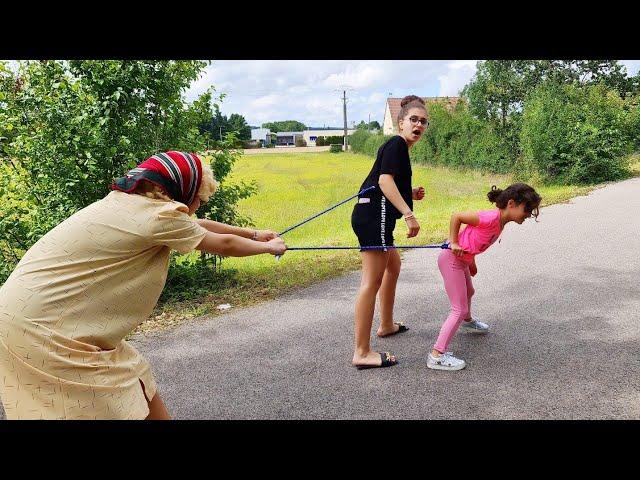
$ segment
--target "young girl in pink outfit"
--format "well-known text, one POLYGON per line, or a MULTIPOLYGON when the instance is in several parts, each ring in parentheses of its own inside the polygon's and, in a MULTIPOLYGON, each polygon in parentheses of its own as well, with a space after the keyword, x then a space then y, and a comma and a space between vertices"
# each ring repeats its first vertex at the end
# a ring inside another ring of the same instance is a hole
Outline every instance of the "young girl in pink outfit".
POLYGON ((459 370, 465 367, 465 361, 457 358, 446 350, 453 336, 461 325, 463 329, 478 333, 487 333, 488 325, 471 317, 471 299, 474 293, 471 277, 477 273, 475 255, 483 252, 498 239, 505 225, 512 221, 522 224, 525 219, 538 216, 541 197, 532 187, 523 183, 516 183, 503 190, 493 187, 487 195, 490 202, 497 204, 497 209, 474 212, 459 212, 452 215, 450 224, 449 249, 442 249, 438 259, 438 265, 444 281, 445 289, 451 304, 451 311, 443 325, 434 347, 428 357, 427 366, 432 369, 449 370, 459 370), (468 225, 463 231, 459 232, 462 223, 468 225))

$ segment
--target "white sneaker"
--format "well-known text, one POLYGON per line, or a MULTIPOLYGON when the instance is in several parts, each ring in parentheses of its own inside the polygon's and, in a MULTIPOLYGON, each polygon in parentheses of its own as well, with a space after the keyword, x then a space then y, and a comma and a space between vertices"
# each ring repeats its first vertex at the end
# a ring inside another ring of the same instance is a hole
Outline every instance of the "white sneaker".
POLYGON ((488 324, 480 321, 476 318, 472 317, 472 321, 463 321, 461 324, 461 328, 469 332, 478 333, 487 333, 489 329, 488 324))
POLYGON ((429 352, 427 363, 427 367, 432 369, 449 370, 459 370, 465 368, 466 364, 464 360, 454 357, 451 352, 446 352, 439 357, 435 357, 429 352))

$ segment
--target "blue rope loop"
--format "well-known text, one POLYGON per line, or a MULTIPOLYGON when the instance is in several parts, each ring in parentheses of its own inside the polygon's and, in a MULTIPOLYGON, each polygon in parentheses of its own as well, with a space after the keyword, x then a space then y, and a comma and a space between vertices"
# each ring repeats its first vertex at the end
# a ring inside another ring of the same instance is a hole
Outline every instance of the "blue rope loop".
POLYGON ((361 250, 378 250, 401 249, 420 249, 431 248, 450 249, 449 243, 446 241, 441 244, 424 245, 414 246, 365 246, 361 247, 357 246, 328 246, 306 247, 288 247, 286 251, 307 250, 350 250, 354 249, 361 250))

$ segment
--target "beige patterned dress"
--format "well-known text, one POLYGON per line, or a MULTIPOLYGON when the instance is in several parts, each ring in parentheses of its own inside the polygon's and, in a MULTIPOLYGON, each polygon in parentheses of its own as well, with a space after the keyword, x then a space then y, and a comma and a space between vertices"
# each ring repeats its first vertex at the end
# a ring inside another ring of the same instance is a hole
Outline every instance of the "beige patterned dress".
POLYGON ((156 385, 148 363, 124 338, 150 315, 164 287, 171 248, 183 253, 193 250, 204 238, 206 230, 194 221, 184 204, 152 199, 139 195, 113 191, 104 198, 76 213, 43 236, 25 255, 0 290, 0 396, 8 419, 143 419, 149 414, 147 402, 155 395, 156 385))

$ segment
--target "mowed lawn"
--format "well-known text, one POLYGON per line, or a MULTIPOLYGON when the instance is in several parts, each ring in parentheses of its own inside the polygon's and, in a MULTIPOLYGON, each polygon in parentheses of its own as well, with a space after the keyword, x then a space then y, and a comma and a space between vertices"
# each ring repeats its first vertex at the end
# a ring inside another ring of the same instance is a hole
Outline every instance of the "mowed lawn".
MULTIPOLYGON (((241 212, 252 218, 257 228, 268 228, 279 232, 357 193, 360 186, 373 165, 373 159, 360 154, 323 152, 316 154, 251 155, 242 157, 236 164, 230 177, 229 182, 256 180, 259 187, 258 194, 241 202, 238 207, 241 212)), ((426 193, 424 200, 414 202, 414 212, 422 228, 417 238, 406 239, 407 229, 404 220, 398 220, 394 236, 396 245, 422 245, 442 242, 447 236, 451 212, 492 208, 486 196, 492 185, 504 188, 513 180, 509 176, 485 174, 473 171, 462 171, 413 165, 413 186, 424 186, 426 193)), ((264 256, 224 259, 224 266, 235 269, 251 277, 268 277, 267 283, 283 286, 306 285, 311 282, 360 265, 360 256, 358 250, 348 251, 292 251, 285 254, 278 263, 272 256, 264 256)), ((358 246, 357 239, 351 228, 350 219, 355 199, 288 233, 283 236, 288 246, 358 246)), ((545 204, 563 201, 589 190, 583 187, 538 187, 545 204)))

